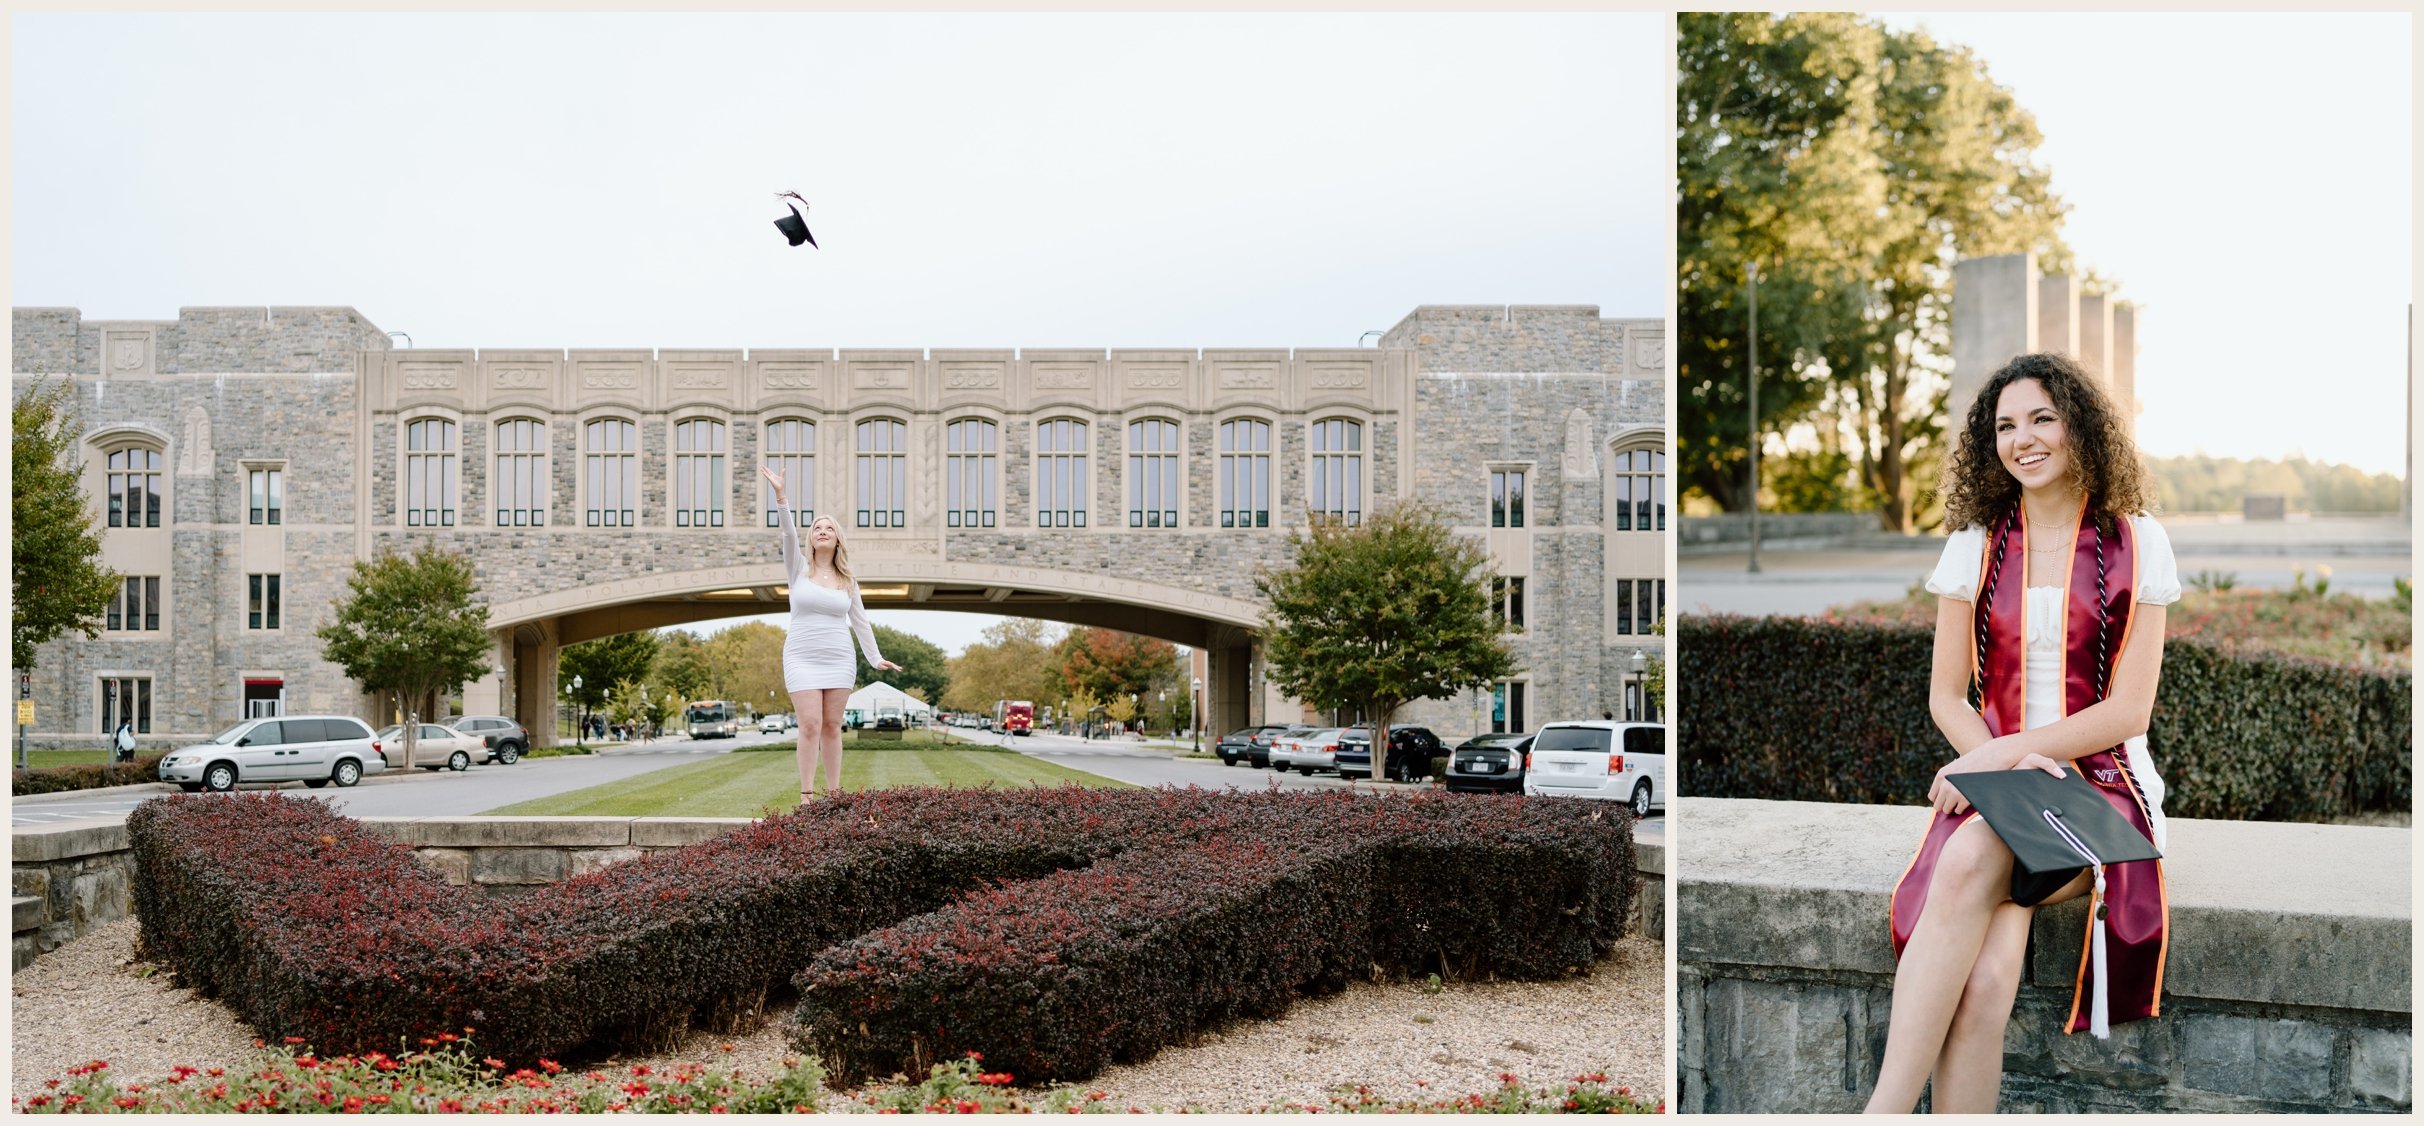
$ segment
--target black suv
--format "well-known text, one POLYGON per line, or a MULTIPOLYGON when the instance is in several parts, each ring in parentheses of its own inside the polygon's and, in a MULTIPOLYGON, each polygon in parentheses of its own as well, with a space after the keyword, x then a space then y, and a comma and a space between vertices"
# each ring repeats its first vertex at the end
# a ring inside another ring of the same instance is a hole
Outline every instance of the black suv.
MULTIPOLYGON (((1390 731, 1390 749, 1385 767, 1387 779, 1394 781, 1411 781, 1429 777, 1432 758, 1443 753, 1441 741, 1425 727, 1392 725, 1390 731)), ((1346 779, 1361 779, 1371 777, 1372 760, 1371 751, 1372 727, 1367 724, 1346 729, 1341 735, 1335 761, 1340 777, 1346 779)))
POLYGON ((488 751, 487 762, 512 765, 530 748, 530 734, 524 726, 510 718, 498 716, 464 716, 448 724, 455 732, 481 738, 488 751))

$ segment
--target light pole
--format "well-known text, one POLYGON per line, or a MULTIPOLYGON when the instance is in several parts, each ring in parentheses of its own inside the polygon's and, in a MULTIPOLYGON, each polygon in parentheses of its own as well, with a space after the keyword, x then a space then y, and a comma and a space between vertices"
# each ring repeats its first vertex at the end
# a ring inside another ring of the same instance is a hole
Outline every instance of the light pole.
POLYGON ((1749 477, 1750 535, 1747 573, 1759 573, 1758 550, 1759 545, 1758 460, 1760 449, 1760 428, 1758 418, 1758 372, 1756 358, 1757 330, 1757 261, 1752 261, 1746 265, 1749 294, 1748 398, 1750 440, 1748 455, 1749 477))
POLYGON ((1648 660, 1644 650, 1636 649, 1632 654, 1629 662, 1633 676, 1632 684, 1639 695, 1638 703, 1628 699, 1628 720, 1645 720, 1649 718, 1647 687, 1645 677, 1648 660))
POLYGON ((583 684, 583 678, 578 674, 569 682, 575 708, 576 727, 575 738, 576 744, 585 743, 587 735, 585 724, 585 713, 582 708, 580 694, 583 684))
MULTIPOLYGON (((1167 706, 1167 690, 1157 691, 1157 705, 1163 717, 1166 721, 1169 717, 1167 706)), ((1172 734, 1175 735, 1175 729, 1172 734)))
POLYGON ((1201 678, 1191 678, 1191 698, 1193 753, 1201 755, 1201 694, 1202 682, 1201 678))

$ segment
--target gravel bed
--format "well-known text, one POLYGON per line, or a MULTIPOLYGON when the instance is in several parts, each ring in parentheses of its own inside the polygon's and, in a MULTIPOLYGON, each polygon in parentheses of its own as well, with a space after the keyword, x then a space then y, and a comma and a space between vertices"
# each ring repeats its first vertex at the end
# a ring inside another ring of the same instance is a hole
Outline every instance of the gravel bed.
MULTIPOLYGON (((1595 1069, 1638 1092, 1663 1092, 1665 1015, 1663 947, 1632 935, 1584 976, 1564 981, 1453 983, 1431 993, 1423 983, 1357 984, 1340 993, 1299 1003, 1278 1020, 1240 1022, 1140 1063, 1111 1068, 1084 1085, 1120 1107, 1245 1111, 1293 1103, 1323 1105, 1338 1086, 1368 1085, 1381 1098, 1428 1099, 1495 1090, 1502 1072, 1543 1087, 1595 1069)), ((14 976, 10 1091, 18 1097, 39 1092, 43 1080, 91 1059, 106 1059, 121 1082, 146 1082, 166 1075, 174 1065, 239 1067, 253 1057, 255 1033, 223 1005, 178 987, 134 961, 135 920, 107 924, 45 956, 14 976)), ((732 1037, 693 1032, 662 1056, 615 1058, 611 1066, 698 1061, 763 1077, 794 1053, 784 1041, 784 1011, 753 1032, 732 1037)))

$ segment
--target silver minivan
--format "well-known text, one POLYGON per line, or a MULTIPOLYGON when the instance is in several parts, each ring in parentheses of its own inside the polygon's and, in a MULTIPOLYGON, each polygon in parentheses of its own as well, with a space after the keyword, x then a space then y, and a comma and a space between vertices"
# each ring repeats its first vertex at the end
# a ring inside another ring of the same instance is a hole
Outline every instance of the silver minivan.
POLYGON ((1637 817, 1647 817, 1653 808, 1663 808, 1668 791, 1664 724, 1595 720, 1548 723, 1536 735, 1527 757, 1522 786, 1526 795, 1561 795, 1629 802, 1637 817))
POLYGON ((239 783, 301 781, 315 790, 332 782, 341 787, 354 786, 364 775, 382 772, 386 766, 381 747, 364 721, 347 716, 281 716, 246 720, 204 743, 180 748, 162 757, 158 767, 160 780, 178 784, 185 792, 230 790, 239 783))

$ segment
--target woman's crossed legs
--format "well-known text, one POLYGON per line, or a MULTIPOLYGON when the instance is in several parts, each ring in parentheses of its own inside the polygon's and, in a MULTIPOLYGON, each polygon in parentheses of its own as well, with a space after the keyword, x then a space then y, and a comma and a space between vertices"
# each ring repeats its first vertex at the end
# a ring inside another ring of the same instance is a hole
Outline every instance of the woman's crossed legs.
MULTIPOLYGON (((1886 1049, 1878 1082, 1866 1109, 1870 1112, 1906 1113, 1914 1107, 1932 1072, 1935 1081, 1932 1109, 1940 1113, 1993 1112, 2001 1081, 2005 1032, 2017 991, 2034 909, 2010 901, 2013 854, 1978 816, 1970 818, 1944 843, 1935 865, 1924 909, 1897 966, 1886 1049)), ((2083 874, 2044 902, 2057 903, 2085 892, 2090 880, 2083 874)))

